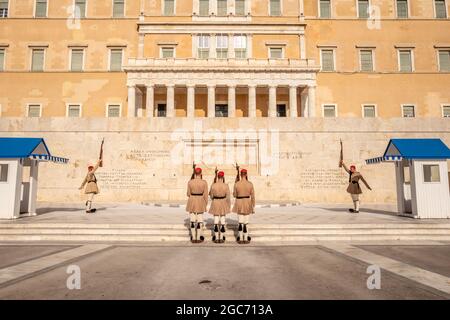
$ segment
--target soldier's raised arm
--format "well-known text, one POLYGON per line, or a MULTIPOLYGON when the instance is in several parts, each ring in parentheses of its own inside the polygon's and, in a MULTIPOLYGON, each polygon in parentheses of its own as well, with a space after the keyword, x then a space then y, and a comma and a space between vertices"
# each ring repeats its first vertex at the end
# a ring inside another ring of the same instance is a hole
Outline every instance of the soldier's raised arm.
POLYGON ((347 173, 350 173, 349 169, 347 167, 343 161, 341 162, 344 169, 347 173))
POLYGON ((92 174, 93 172, 94 174, 99 167, 101 162, 100 158, 95 165, 93 169, 92 174))

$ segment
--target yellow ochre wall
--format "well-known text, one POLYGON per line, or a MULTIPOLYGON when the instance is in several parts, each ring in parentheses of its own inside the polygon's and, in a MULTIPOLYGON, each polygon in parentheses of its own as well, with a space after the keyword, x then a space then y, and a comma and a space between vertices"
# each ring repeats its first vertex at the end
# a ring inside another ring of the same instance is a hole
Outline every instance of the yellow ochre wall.
MULTIPOLYGON (((356 19, 356 0, 332 1, 332 19, 318 19, 317 14, 318 2, 303 0, 305 20, 300 20, 300 0, 282 0, 283 15, 279 17, 268 17, 269 0, 252 0, 251 19, 246 22, 231 22, 263 25, 305 25, 306 57, 320 63, 319 53, 321 46, 332 46, 336 51, 336 72, 319 72, 317 76, 316 116, 321 116, 321 105, 331 103, 338 105, 338 117, 361 117, 361 104, 376 104, 378 117, 401 117, 401 104, 415 104, 417 117, 441 117, 441 104, 450 104, 450 73, 438 72, 436 47, 450 47, 450 19, 434 19, 433 0, 409 0, 410 18, 401 20, 395 18, 395 0, 371 0, 371 4, 380 10, 379 28, 369 28, 367 20, 356 19), (415 71, 411 73, 398 73, 396 46, 413 46, 415 71), (359 72, 358 46, 374 47, 375 71, 370 73, 359 72)), ((0 73, 0 116, 7 117, 25 116, 26 104, 31 103, 43 103, 43 117, 64 117, 66 113, 66 103, 82 103, 82 117, 104 117, 106 103, 118 103, 122 105, 122 116, 126 116, 127 97, 126 72, 108 72, 108 48, 112 46, 124 47, 124 62, 130 57, 137 57, 139 38, 137 30, 142 10, 145 23, 186 24, 222 23, 213 18, 209 21, 197 21, 192 17, 193 5, 189 0, 176 0, 176 16, 162 17, 161 0, 126 1, 125 18, 112 19, 112 0, 87 1, 87 18, 80 20, 80 29, 72 29, 68 7, 73 4, 73 0, 49 1, 48 18, 33 18, 34 0, 10 0, 8 18, 0 20, 0 48, 4 48, 6 53, 4 71, 0 73), (29 72, 32 45, 46 45, 45 72, 39 73, 29 72), (69 72, 69 46, 85 46, 85 68, 83 72, 69 72)), ((144 41, 144 58, 159 58, 160 43, 176 43, 176 58, 192 58, 192 35, 187 31, 183 34, 146 34, 144 41)), ((285 44, 285 58, 300 59, 300 41, 297 35, 281 34, 277 35, 259 34, 252 37, 252 58, 268 59, 268 48, 266 43, 281 42, 285 44)), ((177 89, 175 103, 177 116, 186 116, 186 93, 177 89)), ((238 93, 236 100, 237 117, 247 116, 247 95, 238 93)), ((267 116, 267 94, 257 93, 257 116, 267 116)), ((206 116, 206 94, 196 94, 196 116, 206 116)), ((280 94, 277 99, 285 102, 290 99, 280 94)), ((155 101, 165 99, 165 95, 155 95, 155 101)), ((450 16, 450 1, 447 1, 448 11, 450 16)), ((226 101, 226 96, 215 98, 226 101)))

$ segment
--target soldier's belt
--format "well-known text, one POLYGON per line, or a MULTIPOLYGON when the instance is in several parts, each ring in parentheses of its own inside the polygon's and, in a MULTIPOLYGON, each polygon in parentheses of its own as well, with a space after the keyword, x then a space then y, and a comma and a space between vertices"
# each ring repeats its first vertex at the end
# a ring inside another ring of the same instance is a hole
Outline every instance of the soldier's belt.
POLYGON ((197 194, 193 194, 192 192, 191 196, 203 196, 203 193, 197 194))
POLYGON ((213 199, 225 199, 226 197, 227 196, 219 197, 215 197, 214 195, 213 199))
POLYGON ((240 199, 250 198, 250 196, 239 196, 235 198, 240 199))

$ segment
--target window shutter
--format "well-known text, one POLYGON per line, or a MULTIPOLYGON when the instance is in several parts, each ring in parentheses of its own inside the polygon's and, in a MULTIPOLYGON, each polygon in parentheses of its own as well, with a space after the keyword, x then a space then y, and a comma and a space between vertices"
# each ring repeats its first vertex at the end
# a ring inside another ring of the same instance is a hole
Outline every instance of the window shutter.
POLYGON ((80 117, 80 105, 69 105, 68 108, 68 117, 80 117))
POLYGON ((440 71, 446 72, 450 71, 450 50, 442 50, 440 51, 439 52, 439 63, 440 71))
POLYGON ((119 18, 120 17, 124 17, 124 0, 114 0, 113 11, 113 17, 119 18))
POLYGON ((403 50, 405 51, 400 51, 400 71, 407 72, 412 72, 411 53, 411 51, 407 50, 409 51, 403 50))
POLYGON ((450 117, 450 106, 443 106, 443 117, 450 117))
POLYGON ((360 51, 361 59, 361 71, 373 71, 373 60, 372 51, 370 50, 362 50, 360 51))
POLYGON ((278 16, 281 15, 281 7, 280 0, 270 0, 270 15, 274 16, 278 16))
POLYGON ((331 16, 330 0, 320 0, 320 18, 330 18, 331 16))
POLYGON ((200 0, 199 5, 199 15, 202 16, 208 16, 209 14, 209 0, 200 0))
POLYGON ((270 58, 273 59, 281 59, 282 57, 282 48, 270 48, 270 58))
POLYGON ((72 50, 71 63, 71 71, 82 71, 83 67, 83 50, 81 49, 74 49, 72 50))
POLYGON ((414 106, 403 106, 403 117, 415 117, 415 113, 414 106))
POLYGON ((35 16, 38 17, 46 17, 47 13, 47 0, 36 0, 36 9, 35 16))
POLYGON ((220 16, 226 16, 227 14, 227 0, 217 0, 217 15, 220 16))
POLYGON ((168 48, 163 48, 161 49, 162 53, 162 58, 173 58, 174 56, 174 48, 172 48, 166 47, 168 48))
POLYGON ((364 117, 375 117, 375 106, 371 106, 369 104, 368 106, 364 106, 364 117))
POLYGON ((335 106, 331 105, 325 105, 324 108, 324 117, 336 117, 336 113, 335 106))
POLYGON ((406 0, 397 0, 397 17, 400 18, 408 18, 408 1, 406 0))
POLYGON ((174 0, 164 0, 164 15, 169 16, 174 15, 175 11, 175 5, 174 0))
POLYGON ((4 18, 8 17, 8 1, 10 0, 0 0, 0 18, 4 18))
POLYGON ((109 105, 108 108, 108 117, 120 117, 120 105, 109 105))
POLYGON ((28 117, 40 117, 40 109, 41 109, 40 105, 29 105, 28 108, 28 117))
POLYGON ((121 71, 122 65, 122 50, 120 49, 112 49, 111 52, 111 58, 110 64, 111 62, 110 69, 112 71, 121 71))
POLYGON ((436 18, 440 19, 444 19, 447 18, 446 5, 446 4, 445 0, 435 0, 435 6, 436 18))
POLYGON ((32 52, 32 71, 43 71, 44 67, 44 50, 42 49, 34 49, 32 52))
POLYGON ((367 0, 358 0, 358 10, 359 18, 360 18, 364 19, 369 18, 368 7, 369 9, 369 1, 367 0))
POLYGON ((325 71, 334 71, 334 55, 333 50, 322 50, 322 70, 325 71))
POLYGON ((5 50, 3 49, 1 50, 0 51, 0 71, 4 71, 4 66, 5 54, 5 50))
POLYGON ((235 0, 235 15, 240 16, 244 16, 245 14, 245 0, 235 0))
POLYGON ((79 17, 81 18, 85 18, 86 16, 86 0, 76 0, 75 5, 77 8, 78 6, 80 16, 79 17))

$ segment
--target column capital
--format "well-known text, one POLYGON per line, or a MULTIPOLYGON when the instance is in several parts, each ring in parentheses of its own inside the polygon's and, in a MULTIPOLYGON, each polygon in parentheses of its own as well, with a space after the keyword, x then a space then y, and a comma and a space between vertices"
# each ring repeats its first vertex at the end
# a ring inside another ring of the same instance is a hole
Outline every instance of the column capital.
POLYGON ((175 86, 175 84, 166 84, 165 86, 168 88, 174 88, 175 86))
POLYGON ((194 84, 186 84, 186 87, 189 88, 194 88, 197 86, 194 84))
POLYGON ((207 84, 207 88, 211 89, 212 88, 216 88, 216 84, 207 84))
POLYGON ((259 85, 255 84, 248 84, 247 86, 250 88, 255 88, 259 85))

